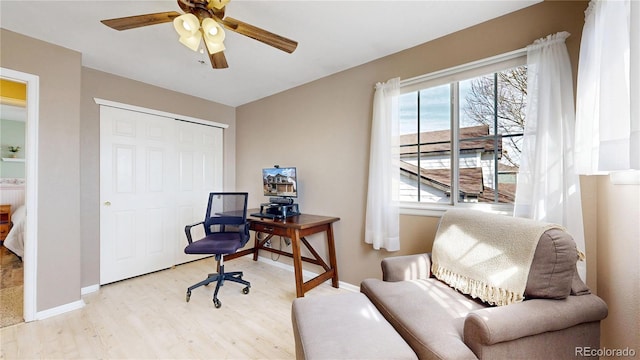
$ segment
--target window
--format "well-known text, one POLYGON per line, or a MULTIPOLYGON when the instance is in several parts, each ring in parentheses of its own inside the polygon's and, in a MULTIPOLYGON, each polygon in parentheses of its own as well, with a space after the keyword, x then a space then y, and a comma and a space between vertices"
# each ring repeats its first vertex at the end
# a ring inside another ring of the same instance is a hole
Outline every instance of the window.
POLYGON ((520 156, 526 111, 526 97, 527 73, 524 56, 520 55, 505 59, 486 61, 479 65, 475 64, 467 65, 460 69, 453 69, 402 84, 402 94, 400 98, 400 200, 407 207, 438 205, 457 205, 463 203, 484 203, 493 206, 511 206, 515 199, 516 180, 520 162, 520 156))

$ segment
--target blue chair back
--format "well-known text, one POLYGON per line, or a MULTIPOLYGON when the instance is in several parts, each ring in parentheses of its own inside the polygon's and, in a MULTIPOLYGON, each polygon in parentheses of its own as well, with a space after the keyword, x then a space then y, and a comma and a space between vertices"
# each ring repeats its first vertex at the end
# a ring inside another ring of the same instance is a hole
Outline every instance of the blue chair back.
POLYGON ((210 235, 217 232, 238 232, 239 230, 246 235, 246 239, 243 243, 247 241, 249 236, 248 229, 248 225, 246 224, 248 193, 244 192, 212 192, 209 196, 209 200, 207 208, 207 212, 204 221, 205 234, 210 235))

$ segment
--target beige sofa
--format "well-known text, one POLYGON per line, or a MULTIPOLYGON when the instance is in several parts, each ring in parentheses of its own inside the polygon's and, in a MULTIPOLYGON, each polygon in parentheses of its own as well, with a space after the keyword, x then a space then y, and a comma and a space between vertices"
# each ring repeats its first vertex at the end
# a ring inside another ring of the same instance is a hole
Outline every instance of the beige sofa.
POLYGON ((518 293, 502 289, 487 291, 493 278, 510 277, 515 271, 510 252, 513 247, 518 251, 527 245, 510 246, 496 251, 495 239, 504 236, 511 245, 524 236, 517 233, 528 220, 468 211, 443 215, 434 243, 434 253, 386 258, 382 263, 382 279, 366 279, 361 284, 361 293, 327 296, 310 296, 295 300, 291 308, 297 359, 410 359, 561 359, 581 357, 583 349, 600 347, 600 321, 607 316, 607 305, 590 291, 576 274, 577 251, 574 241, 568 233, 556 227, 538 227, 533 247, 524 258, 530 257, 523 298, 518 298, 518 293), (442 276, 444 267, 456 268, 455 262, 466 264, 474 271, 478 265, 501 263, 504 259, 508 262, 479 287, 476 279, 462 281, 464 269, 454 276, 442 276), (446 264, 441 246, 445 247, 457 241, 470 246, 453 258, 454 265, 446 264), (475 233, 479 221, 490 228, 490 239, 480 239, 475 233), (485 258, 474 251, 484 247, 491 255, 485 258), (436 270, 448 283, 435 277, 432 270, 436 270), (443 224, 448 220, 448 230, 443 230, 443 224))

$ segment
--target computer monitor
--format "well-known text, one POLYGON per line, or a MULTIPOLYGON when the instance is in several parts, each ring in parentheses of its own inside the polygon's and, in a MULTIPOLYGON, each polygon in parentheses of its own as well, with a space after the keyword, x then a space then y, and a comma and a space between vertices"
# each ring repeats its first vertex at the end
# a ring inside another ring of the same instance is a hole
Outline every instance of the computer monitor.
POLYGON ((266 168, 262 170, 263 184, 264 195, 272 197, 282 197, 297 198, 297 173, 295 167, 275 167, 273 168, 266 168))

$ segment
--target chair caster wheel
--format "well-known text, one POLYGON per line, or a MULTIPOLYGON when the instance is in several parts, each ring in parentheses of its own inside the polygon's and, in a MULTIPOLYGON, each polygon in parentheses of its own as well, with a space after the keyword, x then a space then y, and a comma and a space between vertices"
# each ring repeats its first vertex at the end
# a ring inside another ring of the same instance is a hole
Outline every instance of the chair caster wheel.
POLYGON ((190 301, 191 291, 187 291, 186 296, 186 302, 189 302, 190 301))
POLYGON ((221 300, 215 299, 213 299, 213 301, 215 308, 220 308, 222 305, 220 301, 221 300))
POLYGON ((250 288, 249 287, 245 287, 245 289, 244 287, 242 291, 243 293, 244 294, 248 294, 250 292, 250 288))

